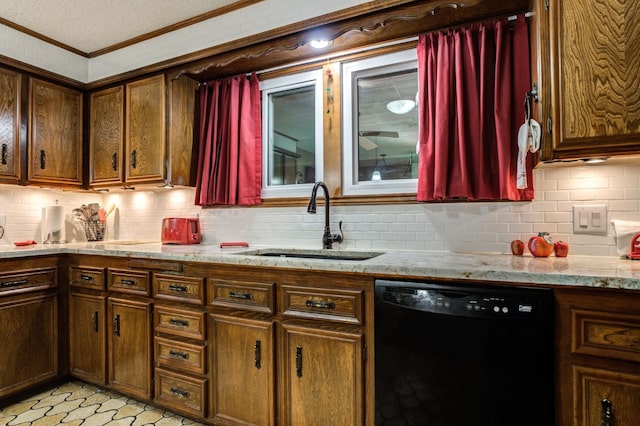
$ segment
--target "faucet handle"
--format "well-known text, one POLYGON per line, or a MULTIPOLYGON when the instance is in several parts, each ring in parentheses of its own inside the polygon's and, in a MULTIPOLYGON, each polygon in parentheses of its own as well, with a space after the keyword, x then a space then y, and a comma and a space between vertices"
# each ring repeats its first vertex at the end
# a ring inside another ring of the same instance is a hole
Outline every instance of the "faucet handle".
POLYGON ((334 242, 341 243, 344 241, 344 236, 342 226, 343 222, 341 221, 339 221, 339 226, 340 234, 336 234, 332 235, 332 238, 334 242))

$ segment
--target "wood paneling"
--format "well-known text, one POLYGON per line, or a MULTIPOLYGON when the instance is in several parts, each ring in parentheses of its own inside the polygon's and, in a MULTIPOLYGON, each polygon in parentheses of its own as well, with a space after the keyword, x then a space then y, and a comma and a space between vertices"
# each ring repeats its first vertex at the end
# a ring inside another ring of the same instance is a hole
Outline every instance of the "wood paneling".
POLYGON ((196 107, 196 94, 199 83, 187 77, 182 77, 170 82, 168 141, 170 155, 169 160, 169 179, 173 185, 195 185, 195 181, 197 169, 196 146, 197 136, 194 132, 198 131, 194 126, 198 121, 195 115, 196 107))

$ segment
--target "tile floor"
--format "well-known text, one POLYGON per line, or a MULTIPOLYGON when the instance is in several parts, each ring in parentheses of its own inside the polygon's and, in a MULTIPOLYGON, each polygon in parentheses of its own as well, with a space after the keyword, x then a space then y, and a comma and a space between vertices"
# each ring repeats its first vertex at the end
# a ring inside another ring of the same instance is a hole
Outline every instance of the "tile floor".
POLYGON ((142 403, 112 391, 103 389, 78 381, 72 381, 29 398, 0 410, 0 426, 49 426, 54 425, 81 426, 99 426, 103 425, 116 426, 124 425, 131 426, 156 425, 161 426, 188 425, 200 425, 202 424, 179 416, 173 413, 142 403))

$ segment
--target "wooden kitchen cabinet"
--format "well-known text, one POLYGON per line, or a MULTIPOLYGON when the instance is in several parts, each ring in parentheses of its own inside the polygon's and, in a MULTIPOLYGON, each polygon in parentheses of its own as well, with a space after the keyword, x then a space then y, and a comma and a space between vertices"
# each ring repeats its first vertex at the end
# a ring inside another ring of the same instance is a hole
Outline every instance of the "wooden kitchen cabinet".
POLYGON ((107 352, 106 339, 107 334, 106 329, 107 325, 106 298, 100 295, 76 293, 72 292, 70 296, 69 310, 70 342, 70 370, 72 375, 86 381, 101 385, 106 384, 106 356, 107 352))
POLYGON ((90 97, 90 133, 89 144, 90 170, 89 177, 91 185, 121 184, 124 180, 122 160, 124 149, 124 89, 122 85, 92 93, 90 97))
POLYGON ((280 331, 282 353, 281 357, 280 380, 283 399, 280 407, 283 424, 294 426, 299 425, 335 426, 364 424, 364 397, 363 374, 364 370, 363 349, 363 336, 361 332, 353 330, 329 330, 311 326, 303 326, 283 323, 280 331))
POLYGON ((0 261, 0 341, 3 346, 0 362, 0 399, 57 377, 59 373, 59 328, 57 286, 57 258, 41 258, 28 261, 12 260, 0 261))
POLYGON ((108 384, 115 389, 131 395, 147 399, 152 399, 152 341, 151 322, 152 304, 148 301, 136 300, 114 297, 108 297, 108 315, 110 323, 108 330, 108 384))
POLYGON ((164 75, 157 75, 126 84, 125 130, 125 179, 127 183, 163 181, 165 177, 165 159, 166 147, 165 122, 166 104, 164 75))
POLYGON ((21 134, 21 111, 22 85, 22 76, 15 72, 0 68, 0 182, 9 183, 19 183, 22 177, 21 170, 21 152, 20 148, 21 134))
POLYGON ((540 6, 540 17, 542 40, 540 47, 542 67, 542 125, 545 129, 541 158, 544 161, 599 157, 609 157, 615 155, 640 153, 640 91, 637 84, 640 79, 640 35, 637 30, 637 24, 640 20, 640 6, 636 0, 607 1, 587 0, 551 0, 548 4, 548 10, 540 6))
POLYGON ((82 186, 82 128, 82 93, 78 91, 30 77, 29 84, 29 152, 28 179, 30 183, 48 184, 78 187, 82 186))
POLYGON ((272 320, 259 320, 215 314, 210 316, 210 341, 214 343, 211 359, 212 379, 211 394, 211 416, 218 425, 275 425, 275 369, 274 324, 272 320))
POLYGON ((599 289, 593 290, 556 290, 554 292, 557 303, 557 358, 559 363, 557 380, 559 393, 557 425, 562 426, 608 426, 640 424, 640 328, 640 295, 599 289))

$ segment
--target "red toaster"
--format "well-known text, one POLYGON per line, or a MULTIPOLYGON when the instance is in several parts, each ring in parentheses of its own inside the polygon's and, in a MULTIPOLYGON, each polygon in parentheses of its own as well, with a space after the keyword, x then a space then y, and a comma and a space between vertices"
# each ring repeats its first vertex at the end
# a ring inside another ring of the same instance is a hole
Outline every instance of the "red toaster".
POLYGON ((164 218, 162 222, 161 239, 162 244, 178 244, 182 245, 191 244, 199 244, 202 240, 199 219, 197 218, 164 218))

